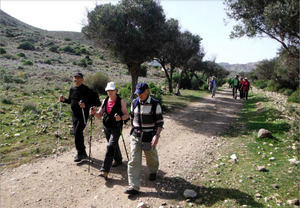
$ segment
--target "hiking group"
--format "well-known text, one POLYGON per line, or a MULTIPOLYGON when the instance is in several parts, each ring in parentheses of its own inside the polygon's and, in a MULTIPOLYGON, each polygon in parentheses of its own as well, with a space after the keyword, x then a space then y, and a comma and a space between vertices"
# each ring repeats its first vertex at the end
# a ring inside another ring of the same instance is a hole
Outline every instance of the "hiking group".
POLYGON ((85 148, 83 131, 86 126, 86 122, 91 115, 102 119, 104 131, 107 142, 107 147, 105 157, 101 167, 99 176, 107 180, 111 167, 116 167, 122 165, 122 156, 118 142, 119 138, 122 134, 123 123, 130 119, 132 128, 130 134, 130 145, 131 147, 130 158, 128 162, 128 180, 129 186, 125 193, 131 196, 139 194, 142 159, 142 152, 144 151, 147 166, 149 170, 149 180, 152 181, 156 180, 157 173, 159 165, 158 155, 156 147, 164 124, 162 113, 162 109, 159 101, 151 97, 149 86, 144 82, 137 84, 135 93, 138 97, 131 102, 130 116, 127 109, 125 100, 119 96, 117 87, 114 82, 109 82, 106 87, 107 97, 103 100, 102 105, 97 94, 83 84, 83 73, 75 73, 73 77, 74 86, 70 90, 68 98, 65 98, 62 94, 59 98, 60 102, 71 104, 73 126, 75 138, 75 145, 77 152, 73 162, 79 162, 88 158, 85 148), (101 105, 98 110, 95 108, 101 105))
POLYGON ((239 91, 240 97, 240 99, 244 99, 248 100, 248 94, 250 87, 250 82, 249 82, 247 77, 243 78, 242 76, 239 80, 239 76, 237 75, 230 81, 230 85, 232 88, 232 94, 234 99, 237 99, 237 91, 239 91))

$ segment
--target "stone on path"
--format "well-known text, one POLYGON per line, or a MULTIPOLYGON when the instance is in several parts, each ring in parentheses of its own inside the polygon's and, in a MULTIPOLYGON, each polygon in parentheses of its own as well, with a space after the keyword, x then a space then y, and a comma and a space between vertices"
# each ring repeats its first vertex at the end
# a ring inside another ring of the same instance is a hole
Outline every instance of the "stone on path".
POLYGON ((268 172, 268 170, 264 167, 266 166, 258 166, 257 169, 258 171, 263 172, 268 172))
POLYGON ((185 198, 196 198, 197 196, 197 192, 193 191, 195 190, 190 189, 186 189, 183 194, 185 198))
POLYGON ((299 199, 291 199, 293 200, 289 200, 287 201, 288 205, 294 205, 299 206, 299 199))
POLYGON ((258 132, 258 138, 272 138, 272 133, 271 132, 267 130, 262 128, 262 130, 261 128, 258 132))
POLYGON ((147 203, 141 202, 137 205, 137 207, 135 208, 150 208, 149 205, 145 204, 147 203))

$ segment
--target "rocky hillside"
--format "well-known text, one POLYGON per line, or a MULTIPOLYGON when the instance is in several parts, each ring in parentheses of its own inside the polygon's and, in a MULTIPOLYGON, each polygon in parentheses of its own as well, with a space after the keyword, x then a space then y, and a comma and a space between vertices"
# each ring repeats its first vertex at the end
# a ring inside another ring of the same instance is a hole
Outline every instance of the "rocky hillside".
POLYGON ((228 64, 230 63, 220 62, 222 63, 217 63, 229 71, 233 71, 238 73, 243 72, 250 72, 255 69, 256 64, 258 64, 258 62, 253 62, 245 64, 228 64))

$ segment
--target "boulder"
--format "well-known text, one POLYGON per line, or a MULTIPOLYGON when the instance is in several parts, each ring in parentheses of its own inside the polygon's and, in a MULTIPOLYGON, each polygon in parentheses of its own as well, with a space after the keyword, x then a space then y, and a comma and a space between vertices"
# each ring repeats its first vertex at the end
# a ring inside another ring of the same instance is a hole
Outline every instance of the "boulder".
POLYGON ((258 138, 272 138, 272 133, 269 131, 265 129, 260 129, 258 132, 258 138))

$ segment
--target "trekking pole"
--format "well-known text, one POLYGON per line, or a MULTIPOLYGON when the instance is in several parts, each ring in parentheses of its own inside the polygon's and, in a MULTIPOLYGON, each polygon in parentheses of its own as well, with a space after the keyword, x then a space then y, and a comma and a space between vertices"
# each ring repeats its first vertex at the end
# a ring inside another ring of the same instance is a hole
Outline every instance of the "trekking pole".
POLYGON ((91 116, 90 123, 90 130, 89 145, 89 161, 88 172, 90 172, 90 165, 92 161, 91 158, 91 146, 92 138, 93 124, 93 116, 91 116))
POLYGON ((126 154, 128 160, 129 162, 129 158, 127 150, 125 143, 125 142, 122 131, 121 129, 121 135, 123 142, 126 154))
MULTIPOLYGON (((85 109, 81 108, 83 117, 84 125, 86 125, 86 121, 85 117, 84 110, 85 109)), ((80 100, 80 104, 81 103, 84 101, 80 100)))

